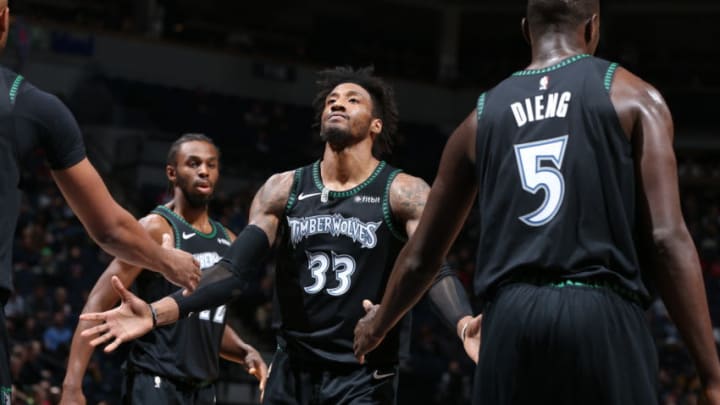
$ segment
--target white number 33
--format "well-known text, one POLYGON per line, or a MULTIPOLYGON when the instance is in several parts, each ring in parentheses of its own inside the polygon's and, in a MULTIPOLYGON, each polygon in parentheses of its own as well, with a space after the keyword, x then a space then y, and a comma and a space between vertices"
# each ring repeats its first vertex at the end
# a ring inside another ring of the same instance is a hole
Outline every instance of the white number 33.
POLYGON ((563 202, 565 187, 564 179, 560 171, 569 136, 565 135, 556 138, 514 145, 516 159, 523 189, 531 194, 535 194, 542 188, 545 192, 545 199, 541 206, 534 211, 519 217, 521 221, 530 226, 536 227, 544 225, 553 219, 558 212, 563 202), (543 165, 543 162, 551 163, 543 165))
POLYGON ((308 259, 308 268, 314 280, 313 284, 303 288, 308 294, 316 294, 324 289, 329 295, 338 296, 345 294, 351 288, 351 277, 355 270, 356 266, 353 256, 338 254, 332 251, 330 256, 322 252, 306 252, 308 259), (331 269, 334 272, 337 283, 336 287, 326 289, 326 272, 331 269))

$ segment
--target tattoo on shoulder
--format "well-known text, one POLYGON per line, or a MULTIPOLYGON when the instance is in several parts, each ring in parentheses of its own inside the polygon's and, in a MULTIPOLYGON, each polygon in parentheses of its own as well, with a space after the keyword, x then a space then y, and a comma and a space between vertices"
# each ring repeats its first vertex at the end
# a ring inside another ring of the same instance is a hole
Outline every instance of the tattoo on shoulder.
POLYGON ((270 177, 256 193, 254 206, 258 204, 258 208, 262 209, 266 212, 280 213, 284 210, 288 200, 293 180, 293 171, 276 174, 270 177))
POLYGON ((430 188, 428 184, 420 178, 401 174, 396 179, 391 188, 391 204, 396 214, 403 218, 408 219, 419 218, 426 203, 430 188))

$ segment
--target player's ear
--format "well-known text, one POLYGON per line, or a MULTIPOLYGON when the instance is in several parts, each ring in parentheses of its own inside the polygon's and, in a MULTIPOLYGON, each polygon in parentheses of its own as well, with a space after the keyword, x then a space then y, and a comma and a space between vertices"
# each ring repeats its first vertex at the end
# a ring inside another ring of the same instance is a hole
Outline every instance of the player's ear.
MULTIPOLYGON (((0 33, 5 33, 9 31, 10 21, 10 12, 9 7, 5 6, 0 11, 0 33)), ((1 0, 0 3, 4 3, 1 0)))
POLYGON ((176 169, 174 166, 170 165, 166 165, 166 175, 168 179, 171 183, 175 183, 176 177, 177 177, 176 173, 176 169))
POLYGON ((523 17, 521 21, 521 30, 524 38, 527 43, 531 45, 532 44, 528 21, 527 22, 527 18, 523 17))
POLYGON ((379 135, 382 130, 383 124, 381 119, 377 118, 376 118, 371 121, 370 128, 370 132, 375 136, 379 135))
POLYGON ((598 45, 599 41, 600 31, 600 19, 599 14, 595 13, 586 21, 584 29, 584 34, 585 40, 588 45, 590 54, 594 54, 598 45))

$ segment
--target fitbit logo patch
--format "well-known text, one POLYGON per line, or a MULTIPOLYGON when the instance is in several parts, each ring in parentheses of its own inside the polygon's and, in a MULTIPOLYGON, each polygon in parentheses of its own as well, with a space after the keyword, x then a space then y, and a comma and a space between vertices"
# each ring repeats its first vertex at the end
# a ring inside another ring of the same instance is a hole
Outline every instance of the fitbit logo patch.
POLYGON ((375 204, 380 203, 381 200, 379 196, 373 196, 359 195, 354 197, 354 202, 357 203, 364 203, 375 204))

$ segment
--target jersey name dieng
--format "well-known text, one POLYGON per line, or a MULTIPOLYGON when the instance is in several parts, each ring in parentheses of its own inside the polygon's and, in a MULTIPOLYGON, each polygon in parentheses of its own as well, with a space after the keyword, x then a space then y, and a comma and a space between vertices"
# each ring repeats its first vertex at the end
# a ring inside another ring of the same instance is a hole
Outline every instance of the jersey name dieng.
POLYGON ((522 102, 513 102, 510 106, 518 127, 522 127, 527 123, 554 117, 558 117, 562 118, 566 117, 568 109, 568 104, 571 98, 571 92, 566 91, 561 94, 556 92, 546 95, 538 95, 531 98, 527 98, 522 102))

